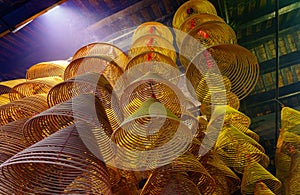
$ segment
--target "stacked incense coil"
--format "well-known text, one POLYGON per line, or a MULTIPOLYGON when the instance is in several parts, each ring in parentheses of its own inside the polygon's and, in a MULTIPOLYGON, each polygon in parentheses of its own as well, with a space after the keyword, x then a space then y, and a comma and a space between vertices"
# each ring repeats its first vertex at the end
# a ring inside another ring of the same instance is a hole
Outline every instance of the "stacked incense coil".
POLYGON ((59 77, 63 78, 64 76, 64 72, 66 67, 69 63, 68 61, 64 61, 60 60, 62 61, 56 61, 42 62, 34 65, 29 68, 26 73, 26 79, 28 80, 40 78, 49 77, 59 77))
POLYGON ((7 161, 0 165, 2 171, 2 175, 6 178, 5 183, 0 183, 0 188, 6 188, 6 194, 22 193, 37 194, 66 194, 75 193, 79 191, 90 194, 111 194, 109 179, 108 173, 105 164, 90 153, 81 140, 75 126, 70 126, 44 139, 36 144, 29 147, 17 154, 7 161), (45 146, 47 149, 45 152, 45 146))
POLYGON ((288 107, 284 107, 281 112, 281 129, 279 137, 277 144, 276 157, 276 175, 280 180, 283 184, 283 188, 281 190, 281 194, 296 194, 300 193, 298 185, 300 180, 300 169, 299 165, 300 155, 300 112, 297 110, 288 107))
POLYGON ((6 104, 10 102, 9 95, 11 91, 12 88, 17 85, 26 81, 26 79, 17 79, 13 80, 0 82, 0 106, 4 104, 6 104))
MULTIPOLYGON (((218 74, 225 76, 230 80, 232 87, 232 93, 236 94, 241 99, 245 97, 252 91, 258 79, 259 73, 259 67, 256 58, 246 49, 236 44, 237 42, 235 32, 223 20, 216 16, 216 12, 213 6, 209 1, 203 0, 191 0, 182 5, 177 11, 173 19, 173 26, 176 30, 175 31, 178 48, 180 49, 180 59, 181 63, 188 73, 187 78, 192 81, 196 76, 199 83, 202 78, 206 79, 205 74, 210 74, 213 70, 212 66, 216 65, 220 72, 218 74), (200 70, 195 72, 195 69, 200 70)), ((195 89, 197 92, 197 86, 193 86, 195 89)))
POLYGON ((170 29, 158 22, 149 22, 141 25, 137 28, 132 38, 133 42, 128 53, 130 59, 126 67, 125 72, 126 79, 122 79, 120 83, 122 91, 120 95, 120 106, 123 110, 124 120, 118 129, 115 130, 112 136, 112 141, 118 146, 116 154, 116 160, 120 165, 126 169, 130 168, 139 169, 151 169, 168 164, 175 158, 186 151, 192 138, 193 134, 192 130, 182 120, 183 116, 192 123, 197 121, 188 112, 184 107, 182 107, 185 96, 177 86, 179 71, 176 65, 176 52, 172 43, 173 37, 170 29))

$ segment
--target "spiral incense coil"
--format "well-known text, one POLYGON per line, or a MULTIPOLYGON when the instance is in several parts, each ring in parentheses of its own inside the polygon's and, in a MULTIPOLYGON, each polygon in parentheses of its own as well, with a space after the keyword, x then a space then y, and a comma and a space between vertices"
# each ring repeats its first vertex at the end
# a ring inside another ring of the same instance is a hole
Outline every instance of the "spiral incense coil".
POLYGON ((178 117, 176 116, 170 111, 163 106, 158 100, 153 98, 150 98, 143 103, 140 108, 127 118, 123 122, 120 127, 114 132, 112 136, 112 140, 120 146, 127 148, 125 149, 146 150, 151 150, 157 147, 160 147, 170 141, 176 132, 179 127, 180 122, 178 117))
MULTIPOLYGON (((227 105, 237 110, 240 108, 240 102, 238 97, 233 93, 229 91, 227 91, 226 94, 227 105)), ((200 110, 203 115, 207 115, 206 116, 209 120, 211 116, 211 114, 214 110, 214 106, 210 103, 202 103, 200 107, 200 110)))
POLYGON ((116 156, 115 160, 121 168, 126 170, 137 169, 149 170, 169 164, 171 161, 187 151, 192 141, 193 135, 190 129, 184 124, 174 115, 172 115, 169 111, 167 116, 161 117, 158 115, 154 117, 149 117, 152 115, 143 115, 142 110, 137 110, 138 114, 142 114, 142 116, 132 116, 132 119, 124 121, 120 128, 113 133, 112 138, 113 142, 116 143, 116 156), (159 120, 164 118, 163 123, 159 120), (150 121, 150 123, 146 124, 145 122, 150 121), (151 129, 151 125, 155 127, 151 129), (156 127, 160 125, 162 127, 156 127))
POLYGON ((128 58, 126 54, 120 49, 114 45, 113 45, 106 43, 92 43, 82 47, 76 51, 72 58, 72 61, 82 58, 90 57, 97 58, 97 57, 107 59, 107 61, 112 61, 118 65, 121 69, 123 72, 125 69, 126 65, 128 61, 128 58))
POLYGON ((76 76, 77 76, 90 72, 98 73, 99 74, 104 75, 111 85, 114 86, 114 85, 118 79, 123 73, 121 69, 117 64, 112 61, 108 61, 107 59, 96 57, 86 57, 84 58, 80 58, 73 61, 72 61, 66 69, 64 75, 64 79, 65 81, 76 76))
MULTIPOLYGON (((77 96, 70 100, 54 106, 47 110, 35 116, 25 123, 23 127, 23 134, 29 144, 33 144, 45 138, 59 130, 68 126, 76 122, 76 127, 79 127, 79 121, 81 121, 88 124, 82 125, 86 128, 89 123, 92 127, 93 126, 101 125, 101 127, 109 137, 111 135, 112 131, 111 127, 109 123, 103 106, 98 98, 91 94, 83 94, 78 96, 77 96), (93 110, 93 108, 97 110, 93 110)), ((81 132, 81 129, 77 130, 81 132)))
POLYGON ((217 12, 213 4, 206 0, 191 0, 186 2, 178 8, 173 18, 172 24, 173 28, 179 29, 180 27, 187 19, 195 14, 204 13, 215 15, 217 15, 217 12))
POLYGON ((168 27, 163 24, 159 22, 155 22, 151 21, 152 22, 146 22, 139 25, 132 36, 132 41, 133 43, 138 39, 143 36, 148 35, 156 35, 161 37, 167 40, 171 43, 173 43, 173 35, 171 31, 168 27))
POLYGON ((208 172, 214 179, 216 183, 216 189, 215 193, 227 195, 228 194, 232 194, 239 189, 239 188, 241 181, 237 175, 222 161, 214 154, 211 154, 209 159, 204 166, 208 172))
POLYGON ((170 195, 178 194, 187 195, 191 194, 196 195, 201 195, 201 194, 196 185, 191 181, 186 173, 168 173, 166 172, 162 173, 158 171, 156 171, 149 177, 147 182, 141 192, 140 195, 155 195, 159 194, 170 195))
POLYGON ((85 73, 85 74, 74 77, 59 84, 54 87, 49 91, 47 99, 50 107, 55 105, 66 101, 78 95, 87 93, 94 94, 101 102, 104 107, 110 123, 114 131, 118 127, 123 120, 122 110, 118 104, 118 100, 115 94, 112 87, 106 78, 102 75, 95 73, 85 73))
POLYGON ((241 187, 241 192, 244 194, 254 194, 255 187, 258 182, 262 182, 267 185, 268 188, 275 192, 281 187, 281 182, 264 168, 263 166, 256 162, 250 162, 245 168, 243 175, 241 187))
POLYGON ((149 72, 154 73, 159 75, 163 78, 175 84, 178 82, 180 74, 181 74, 176 63, 175 63, 168 57, 164 55, 154 51, 149 51, 136 56, 129 61, 126 67, 126 75, 130 81, 133 81, 139 78, 140 76, 145 74, 149 72))
POLYGON ((275 193, 270 190, 267 186, 267 185, 262 182, 257 182, 255 186, 254 195, 275 195, 275 193))
POLYGON ((0 164, 1 164, 14 155, 21 151, 27 147, 26 142, 22 134, 22 127, 24 124, 29 118, 25 118, 12 122, 0 127, 0 164))
POLYGON ((146 75, 133 82, 132 84, 126 86, 126 88, 122 94, 120 98, 120 106, 123 108, 124 118, 126 118, 136 111, 140 107, 143 102, 152 97, 156 99, 162 104, 169 110, 179 118, 185 110, 182 105, 182 101, 184 100, 184 94, 179 90, 177 86, 172 83, 165 80, 156 74, 147 73, 146 75))
POLYGON ((286 194, 299 194, 300 192, 299 186, 300 178, 300 152, 298 151, 294 151, 292 155, 291 162, 290 174, 288 178, 286 178, 286 194))
POLYGON ((67 61, 51 61, 47 62, 42 62, 34 65, 29 68, 26 73, 26 79, 28 80, 46 77, 59 77, 63 78, 65 69, 68 66, 69 62, 67 61))
POLYGON ((257 142, 259 142, 260 138, 258 134, 249 129, 242 124, 237 122, 236 123, 232 123, 233 126, 239 130, 247 135, 253 139, 257 142))
POLYGON ((187 34, 197 26, 199 26, 207 22, 221 22, 225 23, 225 21, 221 18, 215 15, 203 13, 198 13, 200 14, 194 14, 192 15, 183 22, 179 29, 180 30, 175 30, 176 37, 176 41, 178 48, 180 48, 183 41, 187 34))
POLYGON ((176 51, 172 43, 171 43, 167 40, 159 36, 155 35, 145 35, 136 40, 131 46, 131 47, 128 52, 128 53, 129 58, 132 58, 143 53, 151 51, 154 51, 163 55, 170 57, 173 61, 175 64, 176 62, 177 56, 176 51))
POLYGON ((39 95, 35 95, 28 97, 0 106, 0 126, 4 125, 11 122, 25 118, 31 117, 47 109, 48 109, 46 94, 37 94, 39 95))
POLYGON ((26 82, 26 79, 17 79, 13 80, 5 81, 0 82, 0 106, 6 104, 10 102, 9 96, 9 92, 10 93, 12 88, 17 85, 21 83, 26 82))
POLYGON ((142 191, 143 191, 142 195, 144 193, 149 192, 153 186, 152 185, 156 186, 153 182, 158 182, 161 180, 155 181, 159 178, 152 178, 155 180, 151 181, 151 178, 155 175, 157 176, 162 175, 179 174, 187 172, 196 174, 196 177, 192 177, 194 182, 200 190, 200 191, 204 189, 205 188, 204 184, 205 184, 213 189, 215 185, 214 181, 201 163, 190 153, 186 153, 182 155, 175 159, 169 164, 159 168, 154 171, 153 172, 142 191))
POLYGON ((180 54, 179 58, 181 63, 185 68, 189 65, 193 58, 204 51, 208 48, 222 44, 237 44, 237 39, 235 33, 230 26, 225 23, 219 22, 208 22, 198 26, 197 26, 186 35, 181 44, 179 48, 180 54))
POLYGON ((236 168, 235 170, 241 173, 246 165, 247 161, 251 160, 251 162, 258 162, 268 167, 269 159, 264 153, 264 148, 254 140, 237 129, 231 125, 229 125, 224 127, 220 133, 216 143, 216 151, 219 157, 227 166, 236 168))
POLYGON ((213 179, 202 164, 195 158, 195 156, 188 152, 175 159, 169 164, 165 166, 159 168, 158 171, 159 172, 163 174, 166 173, 170 174, 171 173, 176 173, 189 172, 191 177, 190 176, 191 179, 196 185, 201 193, 206 194, 208 194, 214 191, 215 187, 215 183, 213 179))
POLYGON ((227 124, 235 125, 239 124, 245 126, 243 127, 249 128, 249 127, 251 123, 251 119, 243 113, 227 105, 223 106, 216 106, 215 110, 214 108, 214 113, 215 119, 219 119, 217 118, 220 117, 222 118, 225 113, 224 123, 227 124))
POLYGON ((14 86, 9 94, 10 100, 13 101, 21 99, 25 97, 27 97, 38 94, 47 94, 50 90, 53 87, 57 84, 63 81, 63 79, 59 77, 43 77, 45 78, 41 78, 29 80, 23 83, 17 84, 19 85, 14 86))
POLYGON ((287 154, 283 153, 279 151, 278 152, 278 147, 276 153, 275 158, 276 176, 276 177, 282 181, 289 176, 290 172, 291 162, 291 156, 287 154))
POLYGON ((209 69, 212 65, 216 64, 220 71, 222 75, 228 77, 232 84, 232 88, 231 91, 237 95, 241 100, 245 97, 252 91, 256 84, 258 80, 259 74, 259 67, 258 62, 256 58, 250 51, 243 47, 236 44, 224 44, 222 45, 214 46, 206 50, 195 57, 191 63, 198 67, 205 67, 209 69), (208 54, 211 58, 206 59, 208 54))
MULTIPOLYGON (((289 131, 291 127, 298 126, 300 125, 300 112, 297 110, 287 107, 283 107, 281 113, 281 128, 283 132, 285 131, 289 131)), ((300 135, 299 133, 298 135, 300 135)))
POLYGON ((226 92, 230 90, 231 86, 231 84, 228 78, 227 77, 212 73, 208 74, 201 78, 199 77, 200 75, 198 71, 198 69, 189 68, 189 69, 186 74, 186 75, 189 80, 191 84, 192 85, 188 85, 188 90, 191 92, 195 91, 198 99, 201 103, 209 104, 212 100, 213 101, 218 104, 223 103, 221 104, 226 104, 227 100, 224 96, 226 96, 226 92))
POLYGON ((7 161, 0 165, 0 168, 5 179, 2 184, 11 192, 8 194, 21 194, 25 193, 34 194, 63 194, 72 191, 71 189, 81 190, 88 190, 84 193, 93 194, 111 194, 111 192, 108 173, 105 164, 90 153, 81 140, 75 126, 70 126, 61 130, 15 155, 7 161))

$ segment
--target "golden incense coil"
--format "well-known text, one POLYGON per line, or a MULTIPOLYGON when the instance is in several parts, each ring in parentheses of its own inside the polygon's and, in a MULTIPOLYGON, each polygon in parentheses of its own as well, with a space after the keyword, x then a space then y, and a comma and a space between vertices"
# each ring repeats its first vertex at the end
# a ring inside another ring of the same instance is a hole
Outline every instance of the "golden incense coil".
POLYGON ((22 127, 24 124, 29 118, 25 118, 12 122, 0 127, 0 164, 1 164, 14 155, 23 150, 27 147, 26 142, 26 141, 23 136, 22 131, 22 127))
POLYGON ((6 104, 10 102, 9 96, 9 92, 10 93, 12 88, 16 85, 17 85, 26 81, 26 79, 17 79, 13 80, 5 81, 0 82, 0 106, 6 104))
POLYGON ((28 80, 46 77, 59 77, 63 78, 65 69, 69 63, 70 62, 66 61, 60 60, 62 61, 56 61, 42 62, 34 65, 29 68, 26 73, 26 79, 28 80))
POLYGON ((158 195, 156 194, 172 195, 176 194, 187 195, 191 194, 196 195, 201 195, 200 191, 199 190, 195 184, 188 176, 186 173, 182 173, 154 172, 148 179, 147 183, 145 185, 140 194, 143 195, 158 195))
POLYGON ((126 87, 120 98, 120 105, 123 109, 124 117, 126 118, 136 111, 140 107, 143 102, 152 97, 156 99, 168 109, 177 116, 180 117, 185 110, 182 105, 182 101, 184 100, 184 96, 182 92, 172 83, 165 80, 155 74, 147 74, 140 78, 131 84, 126 87))
POLYGON ((161 37, 167 40, 172 44, 173 42, 173 35, 170 28, 159 22, 150 21, 152 22, 146 22, 139 25, 132 36, 132 43, 133 43, 138 39, 143 36, 148 35, 156 35, 161 37))
POLYGON ((173 82, 175 85, 178 82, 180 74, 181 74, 176 63, 169 58, 169 57, 157 52, 153 51, 149 51, 144 53, 143 53, 132 58, 128 63, 126 67, 126 76, 131 80, 129 81, 133 81, 148 73, 148 72, 157 74, 166 80, 173 82))
POLYGON ((15 155, 7 161, 0 165, 2 173, 5 178, 0 185, 5 186, 11 194, 27 193, 32 194, 62 194, 72 192, 72 189, 81 190, 86 190, 85 193, 92 194, 111 194, 108 172, 104 163, 91 154, 79 137, 76 127, 73 125, 61 130, 15 155))
POLYGON ((108 81, 104 76, 105 75, 100 75, 96 73, 89 72, 72 78, 61 83, 57 85, 50 90, 48 94, 47 100, 50 107, 63 102, 69 100, 74 97, 79 95, 88 93, 93 94, 99 99, 104 107, 110 123, 114 131, 118 127, 123 120, 122 112, 118 102, 119 102, 114 92, 112 87, 108 81))
MULTIPOLYGON (((23 134, 25 138, 29 144, 33 144, 45 138, 59 130, 68 126, 75 122, 77 129, 81 135, 82 131, 86 129, 89 124, 91 126, 89 130, 98 126, 101 126, 101 129, 110 137, 112 130, 106 115, 105 110, 103 106, 98 98, 91 94, 83 94, 73 98, 70 100, 54 106, 47 110, 37 115, 26 122, 23 128, 23 134), (82 125, 78 122, 85 123, 87 124, 82 125), (82 126, 82 128, 78 128, 82 126)), ((102 140, 105 144, 105 136, 102 140)), ((88 132, 85 134, 88 135, 88 132)))
POLYGON ((91 43, 82 47, 76 51, 72 58, 72 61, 82 58, 90 57, 97 58, 97 57, 107 59, 107 61, 112 61, 118 65, 121 69, 123 72, 125 69, 126 65, 128 61, 128 58, 126 54, 120 49, 114 45, 113 45, 106 43, 91 43))
POLYGON ((19 84, 13 87, 10 93, 9 94, 10 100, 13 101, 21 99, 25 97, 27 97, 38 94, 47 94, 50 90, 53 87, 57 84, 63 81, 63 79, 59 77, 42 77, 44 78, 33 79, 19 84))
POLYGON ((275 192, 281 187, 281 182, 264 168, 263 166, 256 162, 249 162, 245 168, 243 175, 241 187, 241 192, 244 194, 254 194, 255 189, 256 185, 258 182, 262 182, 267 185, 268 188, 275 192))
POLYGON ((255 186, 254 195, 274 195, 276 194, 272 192, 267 186, 267 185, 262 182, 257 182, 255 186))
POLYGON ((180 30, 174 30, 176 35, 176 42, 179 49, 184 39, 187 35, 192 30, 197 26, 199 26, 207 22, 221 22, 225 23, 223 19, 215 15, 203 13, 198 13, 200 14, 194 14, 192 15, 183 22, 179 29, 180 30))
POLYGON ((97 73, 103 75, 109 82, 113 87, 114 85, 118 79, 123 73, 123 72, 119 66, 113 61, 108 60, 104 58, 96 57, 83 57, 85 58, 80 58, 72 61, 66 69, 64 75, 64 80, 67 80, 76 76, 78 76, 86 73, 91 72, 97 73))
POLYGON ((177 56, 176 51, 172 43, 171 43, 167 40, 159 36, 155 35, 145 35, 136 40, 131 46, 131 47, 128 52, 129 59, 130 58, 132 58, 138 55, 146 52, 153 51, 160 53, 172 59, 175 64, 176 62, 177 56))
POLYGON ((217 15, 217 12, 213 4, 206 0, 190 0, 181 5, 177 10, 173 18, 172 24, 173 28, 179 29, 180 27, 187 19, 195 14, 201 13, 205 13, 215 15, 217 15))
POLYGON ((11 122, 36 115, 41 112, 47 109, 48 109, 46 94, 37 94, 39 95, 35 95, 28 97, 0 106, 0 126, 4 125, 11 122))
MULTIPOLYGON (((292 108, 287 107, 283 107, 281 113, 281 128, 283 132, 288 131, 293 127, 298 126, 300 125, 300 113, 299 111, 292 108)), ((298 135, 300 135, 299 133, 298 135)))
POLYGON ((182 65, 186 68, 188 67, 191 61, 196 56, 201 53, 208 48, 218 45, 223 44, 236 44, 237 42, 236 34, 235 33, 230 26, 225 23, 221 22, 208 22, 196 27, 188 33, 182 41, 182 43, 179 48, 180 54, 180 61, 182 65))
POLYGON ((205 69, 209 69, 216 64, 221 74, 227 77, 231 82, 232 86, 231 91, 237 95, 241 100, 245 97, 252 91, 256 84, 259 76, 259 67, 258 62, 256 58, 250 51, 243 47, 236 44, 224 44, 222 45, 214 46, 206 50, 198 55, 191 63, 198 67, 205 69))
POLYGON ((260 144, 231 125, 225 125, 220 133, 215 145, 218 156, 226 165, 230 167, 234 167, 237 172, 242 172, 248 161, 254 162, 258 162, 262 164, 266 167, 269 163, 269 159, 264 153, 264 148, 260 144))

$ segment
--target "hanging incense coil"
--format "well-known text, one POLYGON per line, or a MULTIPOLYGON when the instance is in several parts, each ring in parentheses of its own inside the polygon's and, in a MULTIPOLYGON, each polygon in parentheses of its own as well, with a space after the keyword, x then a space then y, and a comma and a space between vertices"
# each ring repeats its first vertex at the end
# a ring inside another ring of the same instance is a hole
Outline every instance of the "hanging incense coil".
POLYGON ((229 124, 235 125, 239 124, 245 126, 243 127, 249 128, 249 127, 251 123, 251 119, 243 113, 227 105, 223 106, 219 106, 215 108, 214 113, 216 118, 219 116, 223 117, 223 114, 225 114, 224 123, 229 124), (225 113, 222 112, 226 111, 225 112, 225 113))
POLYGON ((287 107, 283 107, 281 113, 281 128, 283 132, 288 131, 289 131, 291 127, 298 126, 300 125, 300 113, 299 111, 292 108, 287 107))
POLYGON ((9 96, 9 92, 10 93, 12 88, 17 85, 26 81, 26 79, 16 79, 14 80, 4 81, 0 82, 0 106, 6 104, 10 102, 9 96))
POLYGON ((168 182, 172 177, 172 175, 177 174, 184 174, 188 172, 193 175, 188 176, 192 180, 194 184, 198 189, 201 193, 204 192, 208 194, 214 191, 215 187, 215 183, 213 179, 209 174, 204 167, 191 153, 186 153, 175 159, 169 164, 159 168, 154 171, 150 176, 141 193, 142 194, 156 194, 160 192, 160 191, 164 189, 164 182, 168 182), (167 180, 160 180, 164 178, 167 180))
POLYGON ((257 184, 256 182, 254 193, 254 195, 275 195, 275 193, 270 190, 267 186, 267 185, 262 182, 258 182, 257 184))
MULTIPOLYGON (((236 110, 238 110, 240 107, 240 102, 238 97, 233 93, 229 91, 226 91, 226 95, 227 105, 231 107, 236 110)), ((209 104, 202 103, 200 107, 200 110, 203 115, 207 115, 206 116, 209 120, 211 116, 211 114, 214 110, 214 104, 213 106, 210 102, 209 104)))
POLYGON ((158 194, 171 195, 178 194, 187 195, 191 194, 196 195, 201 195, 201 193, 198 189, 196 185, 191 181, 186 173, 166 173, 156 172, 150 176, 145 186, 140 194, 143 195, 154 195, 158 194))
POLYGON ((179 29, 180 30, 175 30, 176 38, 176 42, 179 49, 184 39, 187 35, 191 31, 197 26, 199 26, 207 22, 221 22, 225 23, 223 19, 215 15, 203 13, 198 13, 200 14, 194 14, 192 15, 183 22, 179 29))
POLYGON ((178 117, 173 114, 167 109, 162 109, 164 106, 155 99, 151 98, 148 101, 144 102, 140 108, 128 118, 124 120, 119 129, 113 132, 111 139, 116 145, 116 162, 125 169, 140 169, 147 170, 156 168, 167 164, 187 150, 193 138, 193 133, 184 123, 180 121, 178 117))
POLYGON ((0 106, 0 118, 1 118, 0 122, 0 126, 4 125, 11 122, 25 118, 31 117, 47 109, 48 109, 46 94, 37 94, 39 95, 35 95, 28 97, 0 106))
POLYGON ((23 83, 17 84, 19 85, 14 86, 9 94, 10 100, 13 101, 21 99, 25 97, 27 97, 38 94, 47 94, 50 90, 53 87, 57 84, 63 81, 63 79, 59 77, 43 77, 45 78, 41 78, 29 80, 23 83))
POLYGON ((22 131, 22 127, 24 124, 29 118, 25 118, 12 122, 0 127, 0 164, 1 164, 14 155, 23 150, 27 147, 26 142, 26 141, 23 136, 22 131))
POLYGON ((34 65, 29 68, 26 73, 26 79, 28 80, 46 77, 59 77, 63 78, 65 69, 68 65, 69 63, 70 62, 61 60, 62 61, 56 61, 42 62, 34 65))
MULTIPOLYGON (((68 126, 76 122, 76 126, 80 134, 81 134, 82 129, 86 128, 89 124, 91 125, 90 129, 95 128, 98 124, 105 131, 106 135, 110 137, 112 130, 107 118, 105 111, 102 104, 98 98, 91 94, 83 94, 78 96, 77 96, 70 100, 54 106, 47 110, 37 115, 26 122, 23 128, 23 134, 25 138, 29 144, 33 144, 45 138, 59 130, 68 126), (80 120, 81 121, 88 124, 79 124, 80 120)), ((105 136, 101 140, 105 145, 105 136)), ((88 135, 88 133, 85 134, 88 135)))
POLYGON ((209 174, 213 177, 216 183, 216 189, 215 193, 218 194, 222 194, 226 195, 228 194, 232 194, 239 189, 239 188, 241 181, 237 175, 222 161, 213 153, 210 153, 208 161, 204 165, 209 174))
POLYGON ((180 123, 179 118, 161 104, 158 100, 153 98, 150 98, 143 103, 134 113, 124 120, 120 127, 116 130, 112 136, 112 140, 119 145, 128 149, 143 150, 151 150, 155 148, 160 147, 170 141, 176 132, 179 127, 180 123))
POLYGON ((249 162, 245 168, 243 175, 241 187, 241 190, 243 194, 254 194, 255 187, 258 182, 262 182, 267 185, 268 188, 275 192, 281 187, 281 182, 264 168, 263 166, 256 162, 249 162))
POLYGON ((198 99, 201 103, 208 104, 212 102, 210 101, 215 101, 215 103, 220 104, 226 104, 227 101, 226 94, 227 91, 230 91, 231 87, 231 83, 227 77, 212 73, 208 74, 201 78, 201 74, 199 74, 199 70, 191 68, 186 72, 186 76, 189 80, 191 84, 192 85, 188 85, 188 88, 190 92, 195 91, 198 99), (225 97, 223 97, 219 98, 220 95, 225 95, 225 97))
POLYGON ((194 57, 201 53, 208 48, 222 44, 237 44, 237 39, 235 33, 230 26, 225 23, 221 22, 208 22, 198 26, 197 26, 187 34, 183 40, 179 48, 180 54, 180 62, 186 69, 194 57))
POLYGON ((75 126, 70 126, 61 130, 15 155, 0 166, 2 173, 5 178, 2 184, 11 192, 9 194, 29 193, 40 194, 62 194, 70 192, 72 188, 78 190, 86 190, 85 193, 92 194, 111 194, 109 178, 105 164, 90 153, 81 140, 75 126))
POLYGON ((145 35, 136 40, 131 46, 131 47, 128 52, 129 59, 130 58, 132 58, 136 56, 146 52, 153 51, 157 52, 169 57, 173 60, 174 63, 176 63, 177 56, 176 51, 172 43, 171 43, 167 40, 159 36, 155 35, 145 35))
POLYGON ((219 157, 226 165, 230 167, 234 167, 237 172, 242 172, 248 161, 261 163, 263 166, 267 167, 269 163, 269 159, 264 153, 264 148, 260 144, 231 125, 228 125, 223 127, 216 142, 216 151, 219 157))
POLYGON ((291 165, 289 177, 286 178, 286 194, 299 194, 300 192, 299 186, 300 178, 300 152, 296 150, 296 151, 293 152, 291 160, 291 165))
POLYGON ((122 71, 124 71, 127 63, 128 62, 128 58, 126 54, 120 49, 114 45, 113 45, 106 43, 92 43, 82 47, 76 51, 72 58, 72 61, 82 58, 90 57, 95 58, 101 58, 105 59, 109 62, 111 61, 121 68, 122 71))
POLYGON ((130 81, 133 81, 148 73, 148 72, 157 74, 166 80, 170 81, 175 84, 177 84, 178 80, 179 80, 180 72, 176 63, 169 58, 169 57, 157 52, 153 51, 149 51, 145 53, 143 53, 132 58, 128 63, 126 67, 126 75, 130 81))
POLYGON ((201 13, 205 13, 215 15, 217 15, 217 12, 213 4, 206 0, 191 0, 186 2, 178 8, 173 18, 172 24, 173 28, 179 29, 180 27, 187 19, 195 14, 201 13))
POLYGON ((114 131, 118 127, 123 120, 122 110, 118 104, 118 99, 113 91, 113 88, 105 77, 96 73, 85 73, 85 74, 74 77, 59 84, 54 87, 49 91, 47 99, 50 107, 55 105, 66 101, 72 98, 81 94, 87 94, 85 93, 93 94, 100 100, 104 108, 110 123, 114 131))
POLYGON ((170 28, 159 22, 150 21, 152 22, 146 22, 139 25, 132 36, 132 43, 133 43, 138 39, 143 36, 148 35, 156 35, 161 37, 167 40, 171 43, 173 43, 173 35, 170 28))
POLYGON ((182 102, 184 96, 180 90, 173 84, 167 81, 162 79, 156 75, 152 74, 148 74, 133 83, 126 88, 120 99, 120 105, 123 109, 124 117, 127 118, 139 108, 143 102, 152 97, 156 99, 165 106, 166 109, 168 109, 177 116, 180 117, 185 110, 182 106, 181 102, 182 102))
POLYGON ((10 90, 11 92, 11 88, 7 86, 3 85, 0 84, 0 106, 6 104, 10 102, 9 95, 10 90))
POLYGON ((220 45, 209 48, 195 57, 191 63, 192 64, 199 68, 210 69, 210 67, 216 64, 221 74, 227 77, 231 82, 232 86, 231 91, 237 95, 241 100, 245 97, 252 91, 256 84, 259 76, 259 67, 258 62, 255 56, 249 51, 247 49, 236 44, 223 44, 225 45, 220 45), (209 58, 207 57, 209 54, 209 58))
POLYGON ((88 72, 92 72, 100 74, 105 76, 105 77, 113 87, 114 85, 118 79, 123 73, 121 69, 114 61, 110 61, 104 58, 96 57, 83 57, 85 58, 80 58, 72 61, 66 69, 65 72, 64 76, 64 80, 67 80, 76 76, 78 76, 84 74, 88 72))

